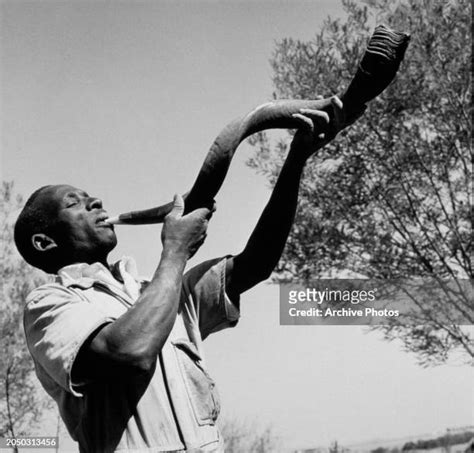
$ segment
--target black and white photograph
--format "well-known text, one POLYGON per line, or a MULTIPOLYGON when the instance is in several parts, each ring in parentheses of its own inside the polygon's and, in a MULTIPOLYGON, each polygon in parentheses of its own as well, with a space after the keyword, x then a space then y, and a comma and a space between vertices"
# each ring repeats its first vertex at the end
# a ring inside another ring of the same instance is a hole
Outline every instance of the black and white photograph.
POLYGON ((474 310, 472 230, 472 2, 468 0, 0 0, 0 453, 474 453, 474 310))

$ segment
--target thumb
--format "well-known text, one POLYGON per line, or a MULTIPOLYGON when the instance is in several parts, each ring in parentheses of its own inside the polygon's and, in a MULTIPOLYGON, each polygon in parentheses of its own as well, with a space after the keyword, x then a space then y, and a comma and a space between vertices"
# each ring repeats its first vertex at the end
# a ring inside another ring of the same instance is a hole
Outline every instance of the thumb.
POLYGON ((178 194, 175 194, 173 200, 173 207, 170 213, 172 216, 177 217, 182 217, 184 210, 184 201, 182 196, 178 194))

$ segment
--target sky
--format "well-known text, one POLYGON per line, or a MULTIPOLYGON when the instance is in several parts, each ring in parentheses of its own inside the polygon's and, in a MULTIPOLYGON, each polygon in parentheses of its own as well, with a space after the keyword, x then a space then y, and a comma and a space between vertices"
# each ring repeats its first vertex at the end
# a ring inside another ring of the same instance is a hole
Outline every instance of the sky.
MULTIPOLYGON (((154 206, 171 200, 174 193, 185 193, 191 186, 212 141, 227 122, 272 98, 272 73, 269 61, 276 42, 285 37, 312 39, 326 16, 343 16, 340 1, 234 1, 22 1, 3 1, 1 5, 0 130, 1 136, 0 179, 14 181, 17 191, 26 196, 44 184, 69 183, 100 197, 110 214, 154 206)), ((451 427, 473 424, 473 369, 456 364, 425 369, 418 366, 413 356, 404 353, 398 343, 388 343, 359 327, 279 326, 278 286, 263 283, 242 296, 242 317, 237 327, 206 339, 207 362, 220 388, 224 416, 254 421, 263 427, 271 425, 285 448, 324 446, 335 440, 348 444, 375 438, 391 438, 442 431, 451 427)), ((210 225, 206 242, 192 262, 241 251, 270 194, 266 180, 244 164, 252 151, 245 143, 238 151, 227 178, 217 198, 217 210, 210 225)), ((137 259, 141 275, 151 275, 157 266, 161 250, 159 226, 117 227, 119 244, 111 259, 130 254, 137 259)))

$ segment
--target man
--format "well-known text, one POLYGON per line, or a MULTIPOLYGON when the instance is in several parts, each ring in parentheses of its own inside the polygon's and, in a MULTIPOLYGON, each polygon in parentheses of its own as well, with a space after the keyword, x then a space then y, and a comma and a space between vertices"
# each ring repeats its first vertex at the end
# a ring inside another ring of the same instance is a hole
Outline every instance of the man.
POLYGON ((269 277, 281 254, 294 218, 300 177, 306 160, 352 121, 344 121, 341 100, 333 97, 334 120, 324 112, 306 110, 294 116, 301 122, 270 199, 244 250, 240 254, 203 262, 184 274, 185 265, 203 243, 213 208, 200 208, 185 215, 182 197, 175 196, 173 209, 165 220, 161 237, 163 248, 157 270, 149 283, 138 280, 133 262, 127 259, 109 267, 107 256, 117 243, 113 226, 106 222, 107 216, 101 201, 76 188, 66 185, 47 186, 36 191, 27 202, 15 225, 15 241, 20 252, 29 263, 56 276, 56 282, 39 287, 29 295, 24 315, 26 338, 41 383, 57 403, 62 417, 72 437, 78 441, 81 452, 223 452, 223 442, 216 425, 219 409, 219 400, 214 382, 207 372, 203 358, 202 341, 210 334, 238 322, 240 294, 269 277))

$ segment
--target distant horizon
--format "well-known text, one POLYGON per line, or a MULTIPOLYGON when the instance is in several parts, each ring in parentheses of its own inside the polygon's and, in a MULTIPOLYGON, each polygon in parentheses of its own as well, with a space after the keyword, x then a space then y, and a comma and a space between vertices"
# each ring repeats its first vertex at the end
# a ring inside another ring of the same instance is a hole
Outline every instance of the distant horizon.
POLYGON ((363 446, 374 445, 380 442, 384 443, 380 447, 384 447, 387 445, 401 442, 405 443, 410 441, 419 440, 425 440, 437 438, 447 434, 452 434, 447 431, 455 430, 457 434, 457 430, 461 430, 459 433, 474 431, 474 425, 467 425, 465 426, 452 427, 448 427, 443 431, 437 431, 428 433, 424 433, 409 435, 403 437, 391 438, 377 439, 379 438, 368 439, 364 442, 350 443, 344 445, 344 447, 351 448, 363 446))

